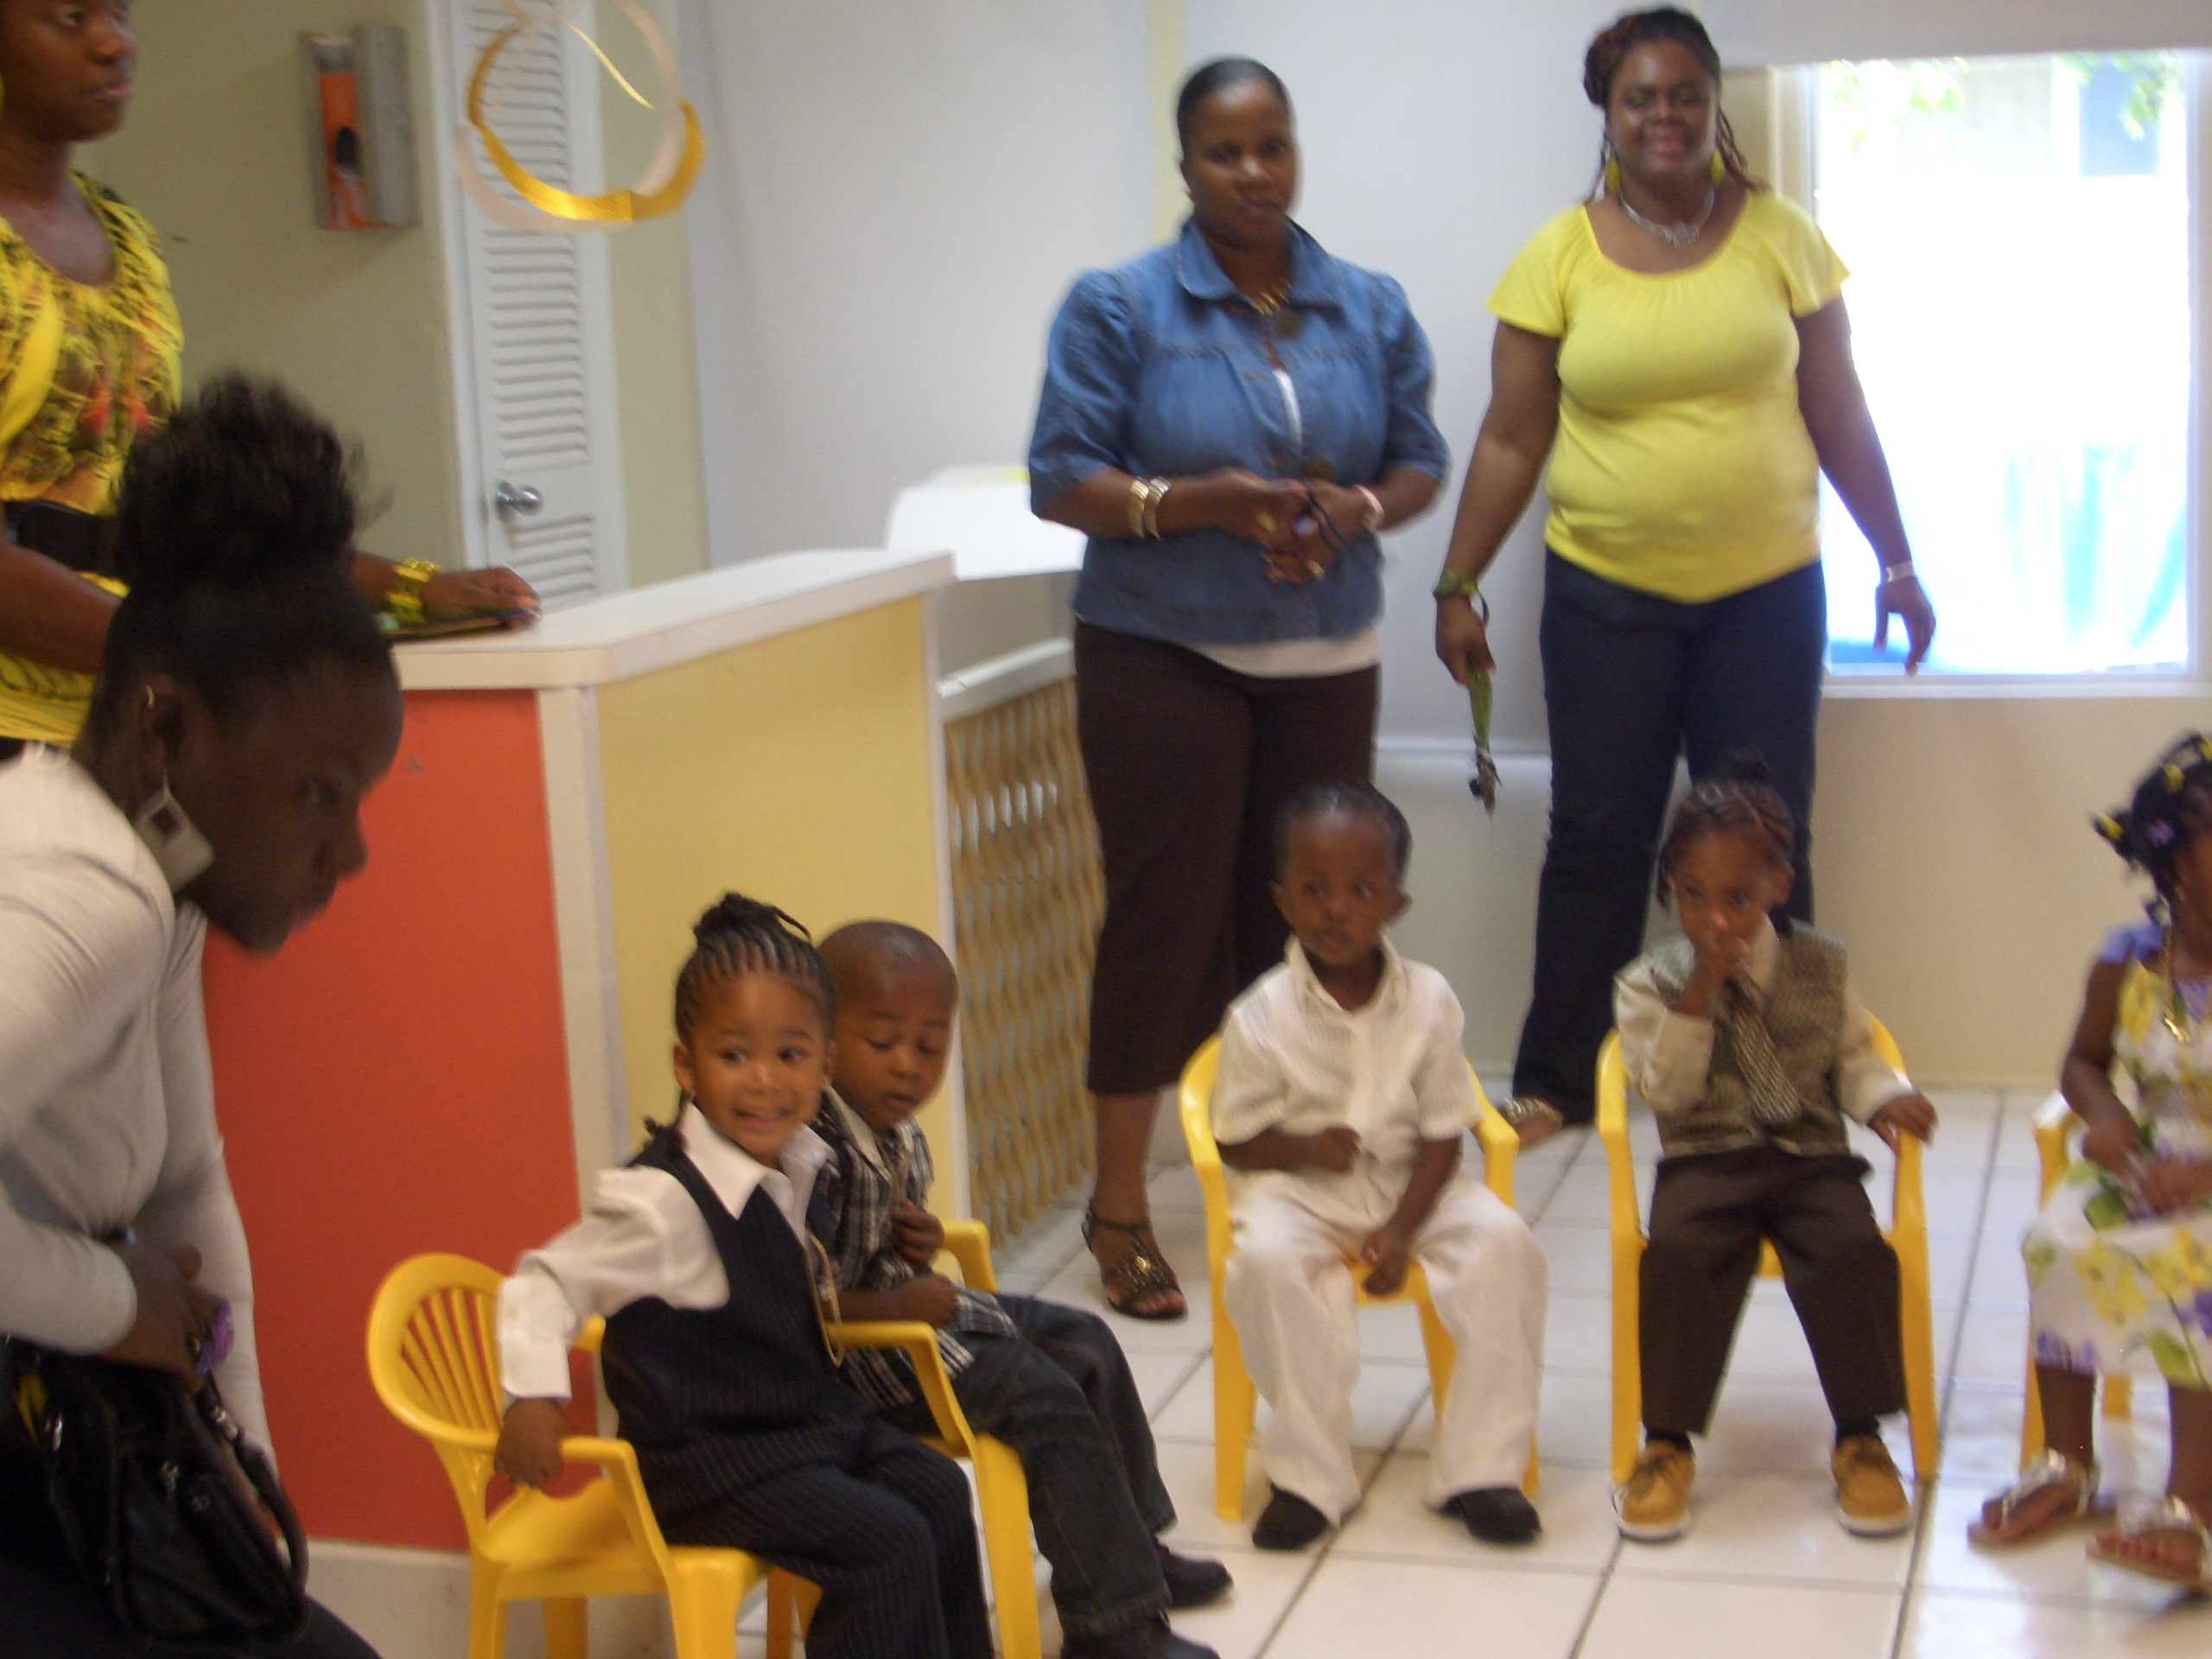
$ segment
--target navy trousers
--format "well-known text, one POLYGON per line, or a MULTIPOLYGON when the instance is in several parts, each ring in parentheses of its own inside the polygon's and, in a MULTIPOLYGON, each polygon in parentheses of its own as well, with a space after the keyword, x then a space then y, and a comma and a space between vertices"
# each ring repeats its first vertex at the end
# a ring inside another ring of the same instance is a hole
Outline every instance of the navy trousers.
POLYGON ((870 1420, 851 1458, 842 1465, 813 1464, 755 1484, 663 1525, 670 1543, 736 1548, 815 1583, 823 1592, 805 1642, 810 1659, 991 1659, 992 1645, 967 1480, 955 1463, 879 1420, 870 1420))
POLYGON ((1540 632, 1552 766, 1549 838, 1539 890, 1533 994, 1516 1058, 1513 1092, 1549 1101, 1572 1122, 1593 1116, 1595 1058, 1612 1021, 1612 978, 1641 952, 1656 850, 1678 757, 1686 753, 1693 778, 1707 775, 1735 749, 1758 750, 1798 825, 1796 887, 1785 909, 1793 918, 1812 919, 1808 816, 1814 790, 1815 734, 1827 641, 1824 578, 1817 563, 1736 594, 1699 606, 1663 600, 1604 580, 1549 553, 1540 632))

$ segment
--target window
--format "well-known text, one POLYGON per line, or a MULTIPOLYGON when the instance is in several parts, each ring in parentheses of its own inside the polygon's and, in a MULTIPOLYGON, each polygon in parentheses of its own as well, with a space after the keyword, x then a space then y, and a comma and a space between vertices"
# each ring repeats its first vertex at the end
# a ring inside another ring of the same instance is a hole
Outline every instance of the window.
MULTIPOLYGON (((1817 219, 1855 274, 1847 289, 1857 362, 1891 465, 1916 558, 1941 617, 1932 671, 1999 676, 2186 671, 2192 664, 2192 302, 2203 279, 2191 270, 2190 99, 2178 54, 1834 63, 1813 72, 1812 188, 1817 219)), ((1871 551, 1824 481, 1822 514, 1830 595, 1831 664, 1840 672, 1872 665, 1871 551)))

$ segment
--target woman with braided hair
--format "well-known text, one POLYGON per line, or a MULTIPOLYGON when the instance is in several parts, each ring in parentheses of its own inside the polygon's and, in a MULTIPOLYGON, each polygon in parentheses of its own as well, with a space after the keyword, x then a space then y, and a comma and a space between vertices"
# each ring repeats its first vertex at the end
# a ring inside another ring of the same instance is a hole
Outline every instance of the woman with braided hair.
POLYGON ((2085 1127, 2078 1154, 2022 1245, 2031 1294, 2032 1354, 2047 1446, 2008 1491, 1986 1504, 1971 1535, 1984 1546, 2015 1545, 2103 1515, 2092 1434, 2096 1375, 2153 1366, 2171 1389, 2171 1462, 2164 1502, 2147 1504, 2094 1540, 2093 1557, 2203 1592, 2212 1585, 2212 740, 2193 732, 2172 746, 2139 784, 2128 808, 2095 821, 2126 862, 2149 875, 2154 890, 2147 922, 2114 933, 2091 969, 2078 1026, 2061 1070, 2061 1090, 2085 1127), (2132 1109, 2115 1088, 2116 1071, 2129 1080, 2132 1109))
POLYGON ((1720 60, 1702 25, 1689 13, 1666 7, 1626 14, 1587 49, 1583 87, 1605 119, 1595 194, 1549 223, 1522 250, 1493 296, 1492 399, 1472 453, 1437 594, 1436 651, 1455 679, 1494 669, 1476 588, 1544 474, 1550 506, 1541 637, 1552 765, 1552 827, 1539 896, 1535 982, 1507 1110, 1529 1143, 1592 1113, 1595 1055, 1609 1024, 1611 976, 1639 950, 1657 836, 1680 753, 1700 777, 1738 747, 1762 752, 1800 832, 1790 913, 1810 918, 1808 821, 1827 626, 1818 533, 1818 477, 1825 472, 1879 556, 1876 643, 1897 616, 1909 638, 1908 672, 1927 655, 1935 617, 1917 580, 1880 444, 1853 364, 1840 261, 1808 217, 1751 177, 1719 106, 1720 60))

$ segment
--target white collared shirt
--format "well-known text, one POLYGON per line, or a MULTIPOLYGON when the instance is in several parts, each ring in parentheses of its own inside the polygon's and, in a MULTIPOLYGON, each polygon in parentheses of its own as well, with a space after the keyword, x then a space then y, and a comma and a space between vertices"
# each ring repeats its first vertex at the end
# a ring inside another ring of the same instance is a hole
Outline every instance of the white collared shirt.
POLYGON ((1302 1135, 1344 1124, 1361 1136, 1361 1164, 1372 1176, 1401 1182, 1409 1173, 1423 1141, 1454 1138, 1471 1124, 1477 1109, 1473 1087, 1461 1046, 1464 1014, 1446 980, 1433 968, 1404 960, 1385 940, 1382 976, 1373 996, 1358 1010, 1347 1010, 1319 983, 1294 938, 1287 948, 1285 963, 1264 975, 1231 1006, 1224 1021, 1213 1112, 1216 1135, 1224 1144, 1240 1144, 1272 1128, 1302 1135))
MULTIPOLYGON (((585 1319, 612 1315, 633 1302, 653 1297, 687 1311, 718 1308, 728 1301, 729 1286, 707 1218, 680 1182, 660 1169, 626 1166, 600 1172, 588 1214, 543 1248, 525 1254, 499 1294, 498 1329, 503 1386, 509 1397, 566 1400, 569 1394, 569 1350, 585 1319)), ((802 1128, 783 1150, 780 1169, 768 1169, 715 1129, 694 1104, 687 1103, 677 1119, 687 1154, 732 1216, 741 1215, 757 1188, 766 1192, 804 1247, 806 1214, 817 1175, 830 1152, 811 1129, 802 1128)))
MULTIPOLYGON (((1675 1013, 1656 988, 1649 956, 1638 959, 1618 977, 1615 1004, 1623 1058, 1632 1090, 1662 1117, 1687 1110, 1705 1100, 1715 1029, 1712 1019, 1675 1013)), ((1837 1040, 1836 1099, 1842 1112, 1862 1125, 1889 1101, 1913 1092, 1911 1082, 1882 1059, 1873 1048, 1869 1014, 1847 974, 1843 987, 1841 1024, 1837 1040)), ((1751 950, 1748 976, 1763 1001, 1774 985, 1781 952, 1780 938, 1770 920, 1763 918, 1751 950)))
POLYGON ((254 1445, 268 1447, 255 1348, 251 1266, 218 1131, 201 989, 205 917, 178 900, 129 819, 66 751, 34 745, 0 770, 0 1332, 75 1354, 100 1353, 130 1332, 138 1313, 136 1289, 120 1255, 101 1241, 129 1233, 149 1246, 193 1246, 202 1256, 198 1286, 230 1300, 236 1340, 217 1376, 227 1407, 254 1445))

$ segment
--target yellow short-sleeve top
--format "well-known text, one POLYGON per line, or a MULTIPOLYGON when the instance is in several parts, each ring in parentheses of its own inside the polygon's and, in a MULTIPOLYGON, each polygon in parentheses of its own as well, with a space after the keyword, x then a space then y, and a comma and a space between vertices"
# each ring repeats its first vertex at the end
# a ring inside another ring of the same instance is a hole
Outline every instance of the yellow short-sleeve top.
POLYGON ((1546 540, 1564 558, 1623 586, 1683 602, 1706 602, 1770 581, 1818 559, 1817 458, 1797 404, 1798 320, 1834 302, 1848 273, 1815 224, 1796 206, 1765 192, 1751 194, 1720 247, 1700 265, 1656 276, 1630 271, 1603 255, 1582 206, 1555 217, 1518 254, 1488 303, 1504 323, 1559 340, 1560 420, 1545 484, 1551 504, 1546 540))
MULTIPOLYGON (((147 222, 96 181, 78 175, 78 182, 113 249, 114 275, 104 287, 75 283, 48 266, 0 219, 0 501, 41 500, 89 514, 111 513, 126 457, 138 436, 169 420, 181 397, 181 328, 158 242, 147 222)), ((73 741, 88 708, 92 677, 0 652, 0 737, 66 744, 73 741)))

